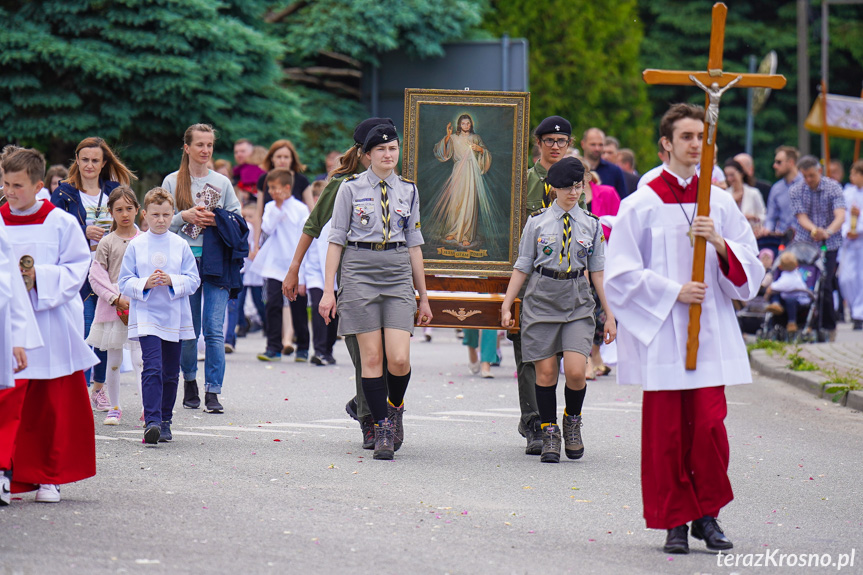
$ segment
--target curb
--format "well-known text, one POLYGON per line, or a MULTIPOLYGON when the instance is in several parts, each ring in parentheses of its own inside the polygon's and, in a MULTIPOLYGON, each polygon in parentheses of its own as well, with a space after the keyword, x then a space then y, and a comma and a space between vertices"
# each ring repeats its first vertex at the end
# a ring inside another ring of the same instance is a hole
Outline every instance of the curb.
MULTIPOLYGON (((763 376, 785 382, 821 398, 829 398, 824 394, 823 385, 826 377, 821 371, 793 371, 787 368, 787 362, 782 356, 770 356, 766 350, 761 349, 750 352, 750 365, 763 376)), ((863 391, 850 391, 839 403, 852 409, 863 412, 863 391)))

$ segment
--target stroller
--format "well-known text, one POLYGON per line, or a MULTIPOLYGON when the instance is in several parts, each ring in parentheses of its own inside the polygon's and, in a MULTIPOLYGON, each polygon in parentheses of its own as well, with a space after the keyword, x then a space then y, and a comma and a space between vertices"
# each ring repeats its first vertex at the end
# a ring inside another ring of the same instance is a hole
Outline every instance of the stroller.
MULTIPOLYGON (((825 268, 826 252, 813 244, 801 242, 797 242, 789 245, 786 249, 795 255, 798 261, 799 270, 802 274, 805 284, 813 296, 811 303, 799 305, 796 322, 801 328, 790 336, 786 327, 789 320, 786 313, 774 314, 765 309, 762 323, 755 335, 760 339, 768 339, 778 341, 788 341, 792 339, 799 342, 822 342, 827 341, 827 332, 821 328, 820 307, 820 301, 823 296, 821 290, 821 283, 825 268)), ((773 267, 774 275, 778 267, 778 257, 773 267)))

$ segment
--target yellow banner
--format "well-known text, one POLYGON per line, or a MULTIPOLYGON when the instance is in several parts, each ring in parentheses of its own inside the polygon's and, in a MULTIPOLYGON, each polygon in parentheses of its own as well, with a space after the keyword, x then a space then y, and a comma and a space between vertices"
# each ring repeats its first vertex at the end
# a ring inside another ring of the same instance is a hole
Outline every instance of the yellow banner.
MULTIPOLYGON (((826 114, 827 120, 827 132, 831 136, 853 139, 863 139, 863 99, 828 94, 826 114)), ((804 125, 809 131, 822 134, 822 98, 820 94, 814 103, 804 125)))
POLYGON ((443 248, 438 248, 437 253, 448 257, 454 257, 460 259, 464 259, 488 257, 487 250, 466 250, 460 251, 443 248))

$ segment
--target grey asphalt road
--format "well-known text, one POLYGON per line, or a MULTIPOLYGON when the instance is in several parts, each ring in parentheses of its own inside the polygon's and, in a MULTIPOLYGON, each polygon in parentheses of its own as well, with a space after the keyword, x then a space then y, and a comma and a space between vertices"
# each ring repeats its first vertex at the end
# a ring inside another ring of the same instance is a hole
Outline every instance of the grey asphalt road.
POLYGON ((863 415, 771 380, 757 378, 755 384, 728 389, 732 484, 737 498, 721 513, 721 523, 740 554, 729 567, 695 540, 689 556, 669 556, 660 551, 665 533, 644 529, 639 479, 641 389, 615 385, 613 374, 589 384, 584 420, 585 458, 553 465, 523 454, 524 440, 517 434, 518 404, 511 347, 504 346, 504 365, 494 369, 495 380, 469 376, 465 350, 450 330, 435 330, 433 343, 412 342, 413 379, 406 398, 406 441, 393 462, 378 462, 361 448, 359 427, 345 415, 344 405, 354 390, 353 371, 342 343, 337 350, 338 366, 322 367, 290 362, 263 364, 254 358, 264 345, 259 336, 239 340, 239 350, 228 358, 222 416, 178 408, 174 418, 174 442, 153 448, 141 445, 136 392, 128 373, 123 384, 124 419, 120 427, 102 426, 103 413, 96 417, 98 476, 63 488, 60 504, 37 504, 30 492, 0 511, 0 574, 109 573, 543 573, 827 573, 838 568, 745 567, 761 554, 817 554, 827 563, 854 552, 855 563, 840 572, 863 572, 863 415))

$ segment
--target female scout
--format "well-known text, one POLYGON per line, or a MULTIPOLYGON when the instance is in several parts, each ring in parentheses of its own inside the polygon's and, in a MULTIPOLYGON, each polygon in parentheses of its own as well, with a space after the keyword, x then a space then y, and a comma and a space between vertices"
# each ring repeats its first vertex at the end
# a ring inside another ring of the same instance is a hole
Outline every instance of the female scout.
POLYGON ((582 457, 584 450, 580 429, 582 422, 581 412, 586 390, 586 359, 590 353, 595 325, 593 300, 585 271, 589 272, 607 317, 604 329, 606 343, 610 343, 616 336, 615 320, 607 305, 603 286, 604 236, 598 219, 579 208, 577 204, 590 177, 581 161, 569 156, 550 166, 546 181, 558 195, 551 207, 534 213, 528 220, 523 232, 517 259, 502 307, 502 327, 513 327, 511 307, 524 281, 528 281, 523 303, 521 332, 523 361, 534 362, 536 373, 536 395, 542 430, 541 462, 558 463, 560 458, 561 432, 557 424, 556 392, 559 354, 563 355, 566 382, 563 427, 566 454, 571 460, 582 457))
POLYGON ((328 323, 335 314, 334 282, 342 258, 338 304, 339 335, 356 335, 362 364, 362 388, 373 417, 375 437, 374 459, 391 459, 403 441, 403 399, 410 377, 410 342, 417 310, 414 287, 420 292, 419 325, 428 325, 432 318, 425 286, 423 261, 420 246, 423 242, 420 226, 419 199, 415 185, 393 173, 399 158, 398 134, 392 125, 380 125, 369 131, 361 150, 370 162, 370 170, 343 180, 334 204, 326 263, 326 280, 319 311, 328 323), (387 359, 387 374, 382 373, 384 351, 387 359))

